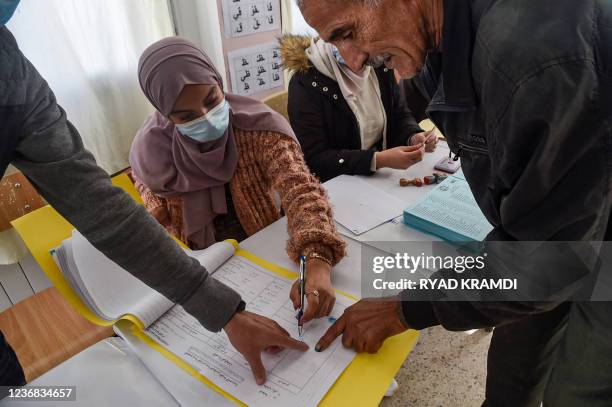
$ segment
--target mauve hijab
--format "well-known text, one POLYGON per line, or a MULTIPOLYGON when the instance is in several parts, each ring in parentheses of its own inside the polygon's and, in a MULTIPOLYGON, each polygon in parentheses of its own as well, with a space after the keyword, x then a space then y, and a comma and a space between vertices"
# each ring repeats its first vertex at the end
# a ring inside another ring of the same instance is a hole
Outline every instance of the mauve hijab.
POLYGON ((283 134, 297 141, 292 129, 283 116, 273 111, 260 101, 225 92, 225 97, 231 108, 230 123, 225 135, 218 140, 205 143, 198 143, 182 135, 168 118, 182 89, 187 85, 218 85, 223 89, 222 78, 206 54, 191 42, 179 37, 170 37, 155 43, 145 50, 139 61, 139 81, 144 94, 157 110, 145 122, 134 139, 130 154, 130 164, 135 175, 154 193, 163 197, 182 196, 185 235, 194 248, 201 249, 209 246, 215 242, 213 221, 216 215, 228 213, 224 185, 232 179, 239 158, 233 132, 234 127, 246 131, 270 131, 283 134))

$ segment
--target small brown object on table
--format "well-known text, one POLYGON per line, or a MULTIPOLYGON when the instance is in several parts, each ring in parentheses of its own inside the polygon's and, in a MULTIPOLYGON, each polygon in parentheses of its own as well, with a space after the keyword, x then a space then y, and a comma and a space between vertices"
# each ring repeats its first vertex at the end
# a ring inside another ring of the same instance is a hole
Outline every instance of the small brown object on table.
POLYGON ((399 182, 401 187, 413 186, 420 187, 424 184, 423 183, 422 179, 418 178, 410 179, 401 178, 399 182))
POLYGON ((0 329, 16 353, 25 373, 26 381, 30 382, 39 376, 73 356, 101 340, 113 336, 112 327, 100 327, 88 321, 74 310, 70 305, 61 295, 57 289, 53 287, 40 292, 18 303, 0 314, 0 329))

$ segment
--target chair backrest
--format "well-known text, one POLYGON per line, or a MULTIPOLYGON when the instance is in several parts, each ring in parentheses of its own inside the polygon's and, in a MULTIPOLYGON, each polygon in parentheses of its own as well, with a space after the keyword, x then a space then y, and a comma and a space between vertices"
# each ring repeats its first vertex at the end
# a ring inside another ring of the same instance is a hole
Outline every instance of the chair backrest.
POLYGON ((284 91, 279 93, 272 95, 264 99, 263 102, 267 105, 272 109, 284 116, 289 121, 288 110, 288 92, 284 91))
POLYGON ((11 228, 10 222, 35 210, 46 205, 45 202, 25 176, 20 171, 12 174, 5 176, 0 180, 0 232, 11 228))
POLYGON ((25 373, 26 380, 29 382, 68 359, 103 339, 107 338, 113 335, 112 327, 103 327, 95 325, 76 312, 62 296, 56 288, 49 288, 22 301, 0 314, 0 328, 8 340, 12 344, 25 373))

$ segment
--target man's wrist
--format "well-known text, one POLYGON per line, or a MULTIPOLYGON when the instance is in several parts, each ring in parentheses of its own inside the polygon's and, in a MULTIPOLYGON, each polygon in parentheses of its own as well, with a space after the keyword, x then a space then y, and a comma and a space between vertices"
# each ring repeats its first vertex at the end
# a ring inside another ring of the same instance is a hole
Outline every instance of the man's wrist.
POLYGON ((237 304, 236 310, 234 314, 239 313, 245 310, 246 308, 246 304, 244 300, 241 300, 238 305, 237 304))
POLYGON ((223 328, 228 334, 228 330, 231 330, 232 322, 235 321, 235 317, 246 309, 246 303, 242 299, 238 304, 233 315, 232 316, 223 328))
POLYGON ((404 316, 404 312, 403 310, 401 298, 399 296, 396 298, 395 309, 398 318, 400 322, 406 329, 410 329, 411 328, 404 316))

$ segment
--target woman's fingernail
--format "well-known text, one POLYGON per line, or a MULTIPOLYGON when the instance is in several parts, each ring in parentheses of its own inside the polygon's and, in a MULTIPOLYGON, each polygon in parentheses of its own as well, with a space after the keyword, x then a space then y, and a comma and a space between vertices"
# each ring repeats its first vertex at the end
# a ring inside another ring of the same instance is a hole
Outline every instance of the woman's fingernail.
POLYGON ((262 378, 257 378, 256 381, 257 384, 260 385, 264 384, 265 380, 262 378))
POLYGON ((317 352, 321 352, 322 350, 322 346, 318 344, 315 347, 315 351, 317 352))

